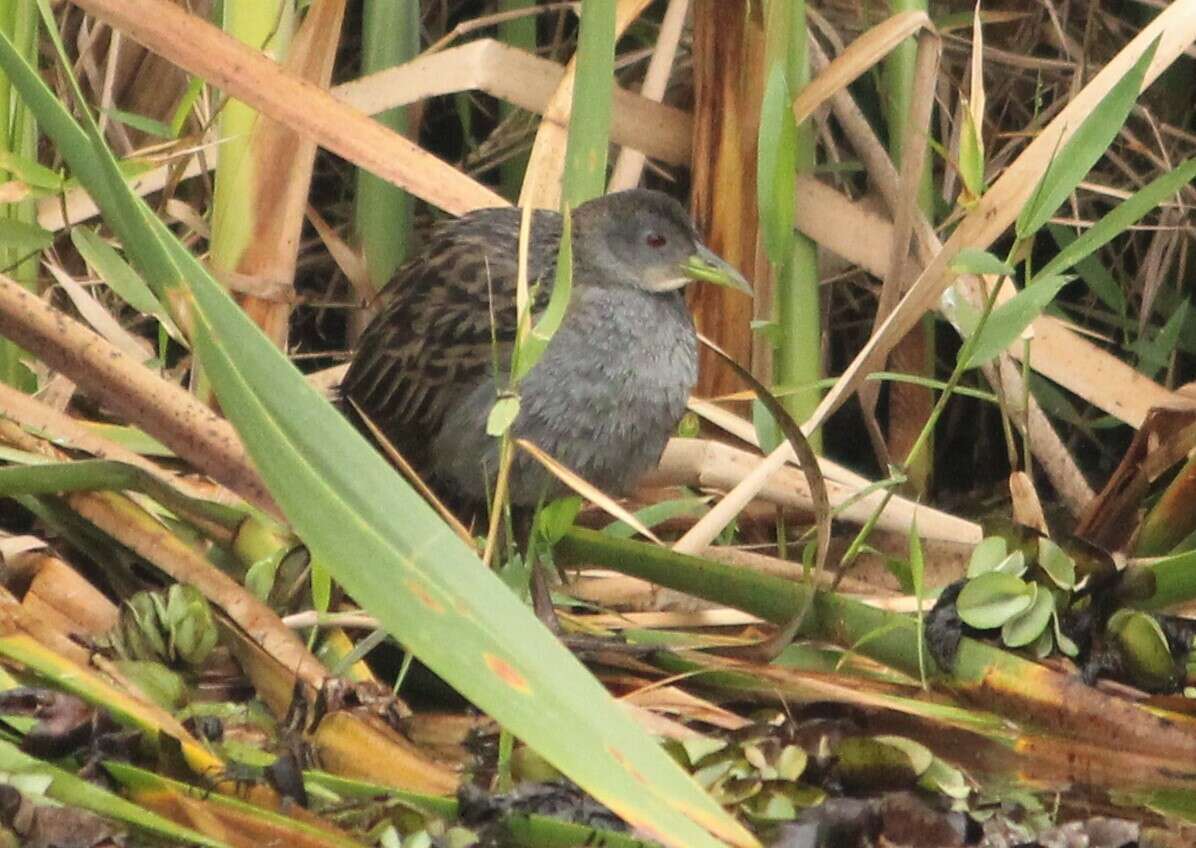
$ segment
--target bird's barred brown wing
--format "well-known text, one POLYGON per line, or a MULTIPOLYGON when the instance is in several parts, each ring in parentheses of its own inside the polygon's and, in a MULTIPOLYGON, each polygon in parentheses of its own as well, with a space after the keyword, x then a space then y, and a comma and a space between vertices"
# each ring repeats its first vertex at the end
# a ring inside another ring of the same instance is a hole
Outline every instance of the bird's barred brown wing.
MULTIPOLYGON (((507 367, 516 328, 516 278, 520 212, 512 208, 480 210, 441 224, 434 230, 420 255, 402 268, 380 296, 382 307, 361 338, 359 349, 342 384, 342 393, 359 405, 408 461, 420 469, 447 408, 481 379, 507 367)), ((537 312, 548 301, 561 229, 559 215, 538 211, 533 217, 528 266, 529 283, 540 280, 535 305, 537 312)))

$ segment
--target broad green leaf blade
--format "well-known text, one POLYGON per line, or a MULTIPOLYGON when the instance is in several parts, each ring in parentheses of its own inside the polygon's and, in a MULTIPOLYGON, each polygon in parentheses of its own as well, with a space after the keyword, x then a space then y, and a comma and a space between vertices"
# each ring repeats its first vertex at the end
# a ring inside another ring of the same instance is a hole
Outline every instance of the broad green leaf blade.
POLYGON ((982 196, 986 188, 984 176, 985 166, 985 152, 982 137, 975 123, 970 106, 963 108, 963 122, 960 135, 959 156, 959 173, 970 197, 976 199, 982 196))
POLYGON ((488 416, 486 428, 487 435, 498 438, 506 433, 517 417, 520 409, 520 400, 518 396, 513 394, 507 394, 498 397, 488 416))
POLYGON ((1039 538, 1038 564, 1054 583, 1062 590, 1071 591, 1076 587, 1076 568, 1075 563, 1071 556, 1057 544, 1047 538, 1039 538))
POLYGON ((1006 621, 1002 628, 1002 639, 1006 645, 1017 648, 1029 645, 1046 632, 1055 608, 1054 597, 1046 588, 1039 586, 1033 602, 1029 608, 1022 613, 1006 621))
POLYGON ((1158 44, 1156 39, 1123 78, 1116 83, 1097 107, 1087 116, 1071 138, 1057 152, 1047 169, 1035 193, 1019 215, 1014 228, 1019 239, 1026 239, 1040 229, 1102 156, 1117 135, 1137 98, 1146 72, 1155 54, 1158 44))
MULTIPOLYGON (((354 228, 372 287, 381 291, 408 256, 413 234, 414 197, 359 167, 356 174, 357 189, 354 207, 354 228)), ((420 3, 416 0, 372 0, 362 3, 361 52, 361 76, 372 74, 411 60, 420 51, 420 3)), ((398 133, 409 133, 411 108, 399 107, 379 114, 374 118, 398 133)))
POLYGON ((992 312, 980 331, 980 335, 966 364, 966 368, 974 368, 984 364, 999 354, 1015 341, 1021 334, 1045 309, 1063 287, 1074 278, 1070 276, 1041 277, 992 312))
POLYGON ((172 133, 171 127, 162 122, 143 115, 114 108, 101 110, 112 119, 133 128, 162 139, 171 139, 175 137, 172 133))
POLYGON ((966 577, 970 578, 996 570, 996 567, 1007 557, 1007 542, 1002 536, 990 536, 985 538, 973 548, 966 571, 966 577))
MULTIPOLYGON (((0 66, 28 106, 35 112, 44 131, 70 165, 73 176, 68 185, 75 181, 89 190, 110 226, 119 233, 130 235, 122 238, 124 246, 145 277, 164 289, 179 285, 182 279, 161 243, 145 230, 143 205, 129 189, 122 169, 103 142, 90 112, 84 112, 91 133, 85 131, 62 106, 34 69, 27 65, 4 34, 0 34, 0 66)), ((48 0, 38 0, 38 5, 49 36, 64 67, 69 65, 48 0)), ((87 102, 73 75, 65 75, 78 104, 87 102)))
POLYGON ((784 436, 769 410, 758 400, 753 399, 752 404, 752 417, 753 425, 759 447, 765 454, 769 453, 782 443, 784 436))
POLYGON ((1136 369, 1152 378, 1170 362, 1178 343, 1180 333, 1187 320, 1187 316, 1190 309, 1190 300, 1181 300, 1179 307, 1172 312, 1164 325, 1156 331, 1151 328, 1134 342, 1129 349, 1141 359, 1136 369))
POLYGON ((21 156, 11 150, 0 150, 0 167, 22 181, 32 187, 57 192, 63 189, 63 177, 56 172, 28 158, 21 156))
MULTIPOLYGON (((0 66, 35 111, 72 169, 88 187, 146 281, 161 294, 185 278, 191 289, 195 348, 221 402, 294 529, 335 578, 424 663, 623 818, 668 846, 717 846, 717 837, 736 845, 757 845, 752 836, 698 787, 631 718, 581 664, 547 631, 341 416, 303 378, 128 187, 92 122, 89 133, 79 127, 0 33, 0 66)), ((185 293, 170 292, 180 302, 185 293)))
POLYGON ((407 485, 297 373, 213 282, 195 279, 196 345, 221 401, 282 508, 312 552, 344 586, 425 664, 623 817, 673 845, 713 845, 711 839, 689 817, 734 835, 736 826, 720 822, 723 812, 619 709, 605 691, 407 485))
POLYGON ((117 461, 100 459, 57 462, 42 457, 37 464, 7 466, 0 468, 0 498, 31 494, 55 494, 84 491, 137 491, 145 494, 174 511, 182 518, 198 516, 233 530, 245 519, 245 513, 230 506, 197 499, 184 494, 141 468, 117 461))

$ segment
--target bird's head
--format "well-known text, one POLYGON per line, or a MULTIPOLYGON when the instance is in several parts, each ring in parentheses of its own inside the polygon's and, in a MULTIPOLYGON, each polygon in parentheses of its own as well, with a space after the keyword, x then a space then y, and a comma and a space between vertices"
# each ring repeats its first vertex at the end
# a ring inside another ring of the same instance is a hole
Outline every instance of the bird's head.
POLYGON ((751 295, 752 291, 743 275, 702 243, 686 211, 676 200, 660 192, 643 189, 633 189, 599 197, 578 206, 572 214, 574 267, 586 271, 586 279, 602 279, 616 285, 626 285, 657 293, 673 291, 694 280, 703 280, 737 289, 751 295))

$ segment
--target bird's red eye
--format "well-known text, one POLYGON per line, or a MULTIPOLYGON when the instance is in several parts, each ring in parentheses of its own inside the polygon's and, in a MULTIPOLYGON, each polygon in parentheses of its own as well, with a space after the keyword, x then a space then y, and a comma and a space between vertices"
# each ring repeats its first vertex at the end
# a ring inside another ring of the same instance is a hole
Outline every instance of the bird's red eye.
POLYGON ((656 248, 661 248, 666 244, 667 240, 663 235, 655 232, 649 232, 645 238, 645 242, 649 247, 656 248))

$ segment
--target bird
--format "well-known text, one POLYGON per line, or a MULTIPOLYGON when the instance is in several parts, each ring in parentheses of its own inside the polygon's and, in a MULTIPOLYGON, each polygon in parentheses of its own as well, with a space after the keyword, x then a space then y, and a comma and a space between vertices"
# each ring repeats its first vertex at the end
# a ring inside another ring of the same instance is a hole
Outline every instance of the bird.
MULTIPOLYGON (((743 275, 703 244, 688 214, 677 200, 656 190, 634 189, 602 195, 576 206, 570 213, 572 268, 568 305, 540 358, 514 387, 519 409, 508 430, 513 438, 528 440, 593 485, 612 495, 625 495, 657 464, 682 415, 697 378, 697 336, 681 289, 693 279, 702 279, 752 293, 743 275)), ((341 385, 341 392, 447 504, 488 504, 499 463, 499 439, 486 432, 494 405, 511 390, 510 371, 517 326, 517 285, 521 211, 513 206, 475 210, 435 226, 421 249, 384 288, 341 385)), ((531 215, 525 265, 534 321, 550 302, 564 229, 562 214, 536 209, 531 215)), ((527 508, 564 493, 564 486, 533 457, 516 450, 508 479, 508 499, 514 508, 527 508)))

